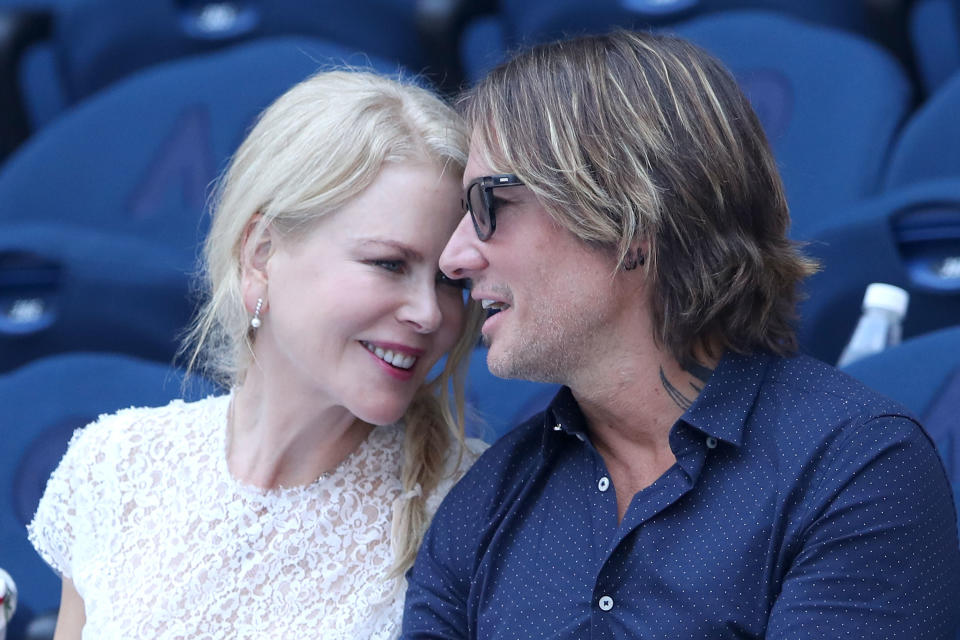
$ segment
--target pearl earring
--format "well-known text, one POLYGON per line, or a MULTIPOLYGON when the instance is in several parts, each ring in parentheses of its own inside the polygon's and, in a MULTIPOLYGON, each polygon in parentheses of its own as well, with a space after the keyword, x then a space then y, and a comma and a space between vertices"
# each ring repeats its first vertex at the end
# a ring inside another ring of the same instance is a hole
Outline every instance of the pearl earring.
POLYGON ((260 318, 260 314, 263 301, 263 298, 258 298, 254 314, 250 322, 250 326, 254 329, 258 329, 262 323, 260 318))

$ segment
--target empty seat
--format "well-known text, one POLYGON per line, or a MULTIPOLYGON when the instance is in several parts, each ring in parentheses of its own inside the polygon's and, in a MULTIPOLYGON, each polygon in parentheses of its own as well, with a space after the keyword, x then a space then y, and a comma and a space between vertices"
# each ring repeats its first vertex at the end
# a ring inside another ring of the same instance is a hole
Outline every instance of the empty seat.
MULTIPOLYGON (((16 152, 0 171, 0 372, 52 351, 71 349, 137 350, 134 354, 169 361, 176 346, 176 337, 194 306, 189 285, 207 223, 205 209, 211 185, 259 112, 289 87, 326 65, 367 62, 367 57, 353 57, 348 50, 316 40, 293 38, 260 40, 217 53, 156 66, 102 92, 38 134, 16 152)), ((397 71, 394 63, 371 61, 381 72, 397 71)))
POLYGON ((920 418, 937 447, 953 486, 955 502, 960 513, 960 318, 956 326, 917 336, 898 346, 851 364, 845 371, 880 392, 903 403, 920 418))
POLYGON ((80 353, 54 356, 34 362, 15 371, 0 375, 0 432, 2 439, 0 452, 0 563, 16 582, 19 590, 19 606, 8 633, 10 639, 18 638, 32 617, 57 610, 60 593, 59 579, 35 552, 27 539, 26 526, 32 518, 49 476, 59 462, 75 429, 95 420, 100 415, 133 406, 161 406, 180 396, 183 389, 188 399, 198 399, 216 391, 205 379, 194 377, 183 387, 183 373, 166 366, 115 354, 80 353))
POLYGON ((569 36, 590 33, 602 33, 614 28, 641 29, 658 28, 700 15, 732 10, 753 9, 772 11, 818 24, 831 26, 863 34, 871 33, 871 14, 867 3, 824 0, 800 3, 787 0, 599 0, 591 2, 580 0, 501 0, 499 13, 481 16, 470 22, 464 30, 461 48, 468 80, 475 81, 500 60, 507 50, 569 36), (496 54, 488 47, 492 41, 501 41, 502 47, 496 54))
POLYGON ((910 117, 894 144, 885 177, 885 189, 892 189, 927 180, 941 178, 960 178, 960 123, 957 118, 960 113, 960 69, 950 79, 942 84, 910 117))
POLYGON ((909 35, 919 77, 926 93, 931 95, 950 77, 960 70, 960 0, 918 0, 911 5, 909 20, 909 35))
MULTIPOLYGON (((429 64, 418 35, 418 16, 416 0, 364 0, 348 3, 318 0, 153 0, 133 3, 125 0, 60 0, 49 7, 51 28, 39 35, 12 60, 0 62, 16 66, 17 90, 31 130, 38 130, 69 107, 122 78, 157 63, 213 51, 263 37, 300 36, 323 39, 340 44, 346 52, 366 54, 419 70, 429 64)), ((4 48, 4 33, 0 28, 0 53, 4 48)), ((0 68, 0 78, 10 73, 0 68)))
POLYGON ((880 191, 888 154, 901 124, 911 108, 911 87, 902 68, 890 54, 868 41, 845 32, 809 24, 771 13, 751 12, 731 12, 698 19, 676 26, 676 34, 690 39, 715 55, 730 68, 759 116, 772 147, 785 184, 792 221, 791 236, 802 240, 809 237, 810 230, 823 224, 845 208, 880 191))
POLYGON ((823 270, 809 279, 803 286, 808 297, 800 306, 799 338, 803 350, 828 362, 835 362, 852 333, 859 317, 865 288, 872 282, 886 282, 906 289, 912 296, 903 327, 905 339, 960 323, 960 183, 959 179, 925 182, 898 190, 868 201, 837 216, 838 220, 815 231, 805 251, 822 261, 823 270))

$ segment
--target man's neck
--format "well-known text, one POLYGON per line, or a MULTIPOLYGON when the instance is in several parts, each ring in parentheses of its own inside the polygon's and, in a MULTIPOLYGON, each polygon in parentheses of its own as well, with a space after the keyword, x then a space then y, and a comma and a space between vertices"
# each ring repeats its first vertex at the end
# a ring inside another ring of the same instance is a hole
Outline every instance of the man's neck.
POLYGON ((592 432, 614 430, 627 440, 654 445, 665 443, 672 425, 696 400, 716 366, 717 360, 708 357, 700 349, 694 358, 682 364, 661 349, 626 351, 616 362, 608 363, 599 375, 584 376, 570 384, 572 392, 585 416, 592 432))
POLYGON ((620 518, 622 518, 633 495, 652 483, 674 464, 675 458, 669 444, 670 429, 696 399, 704 387, 716 363, 702 355, 684 367, 663 350, 655 349, 646 353, 635 352, 607 369, 601 378, 577 383, 571 389, 588 423, 592 442, 606 463, 617 491, 620 518))

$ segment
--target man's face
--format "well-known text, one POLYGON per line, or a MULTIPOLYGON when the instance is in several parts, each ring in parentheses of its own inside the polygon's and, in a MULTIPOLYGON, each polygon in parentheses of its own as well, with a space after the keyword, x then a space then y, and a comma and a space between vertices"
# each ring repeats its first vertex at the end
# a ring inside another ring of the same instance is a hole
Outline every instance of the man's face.
MULTIPOLYGON (((472 297, 499 311, 487 319, 482 328, 483 337, 489 346, 487 365, 496 376, 567 384, 592 363, 604 358, 612 316, 618 312, 614 279, 615 259, 606 252, 589 247, 553 220, 527 186, 494 188, 492 195, 496 201, 496 230, 486 242, 480 242, 468 212, 463 216, 440 258, 440 267, 450 278, 470 278, 473 282, 472 297)), ((487 164, 475 136, 464 175, 464 186, 476 178, 500 173, 487 164)))

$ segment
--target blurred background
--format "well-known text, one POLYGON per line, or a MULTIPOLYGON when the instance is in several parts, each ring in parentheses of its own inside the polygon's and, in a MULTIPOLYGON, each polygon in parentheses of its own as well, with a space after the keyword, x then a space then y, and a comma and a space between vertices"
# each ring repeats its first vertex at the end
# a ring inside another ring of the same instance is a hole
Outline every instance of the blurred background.
MULTIPOLYGON (((74 429, 105 413, 133 405, 160 405, 181 394, 182 372, 172 363, 180 334, 198 303, 192 280, 209 215, 206 208, 211 186, 260 111, 290 86, 324 66, 348 64, 407 74, 452 98, 517 48, 563 36, 600 32, 619 27, 673 32, 696 42, 723 60, 741 83, 765 127, 786 184, 793 220, 791 233, 825 268, 807 283, 798 328, 803 351, 833 364, 852 340, 843 369, 905 404, 924 421, 957 487, 960 417, 960 0, 227 0, 0 0, 0 564, 19 586, 17 611, 6 629, 8 639, 52 637, 60 582, 26 542, 26 524, 74 429), (878 281, 900 288, 892 301, 874 297, 863 311, 865 288, 878 281)), ((483 347, 478 347, 470 369, 471 433, 491 441, 547 403, 555 387, 493 378, 486 371, 483 347)), ((216 391, 211 384, 195 377, 186 389, 192 398, 216 391)))

